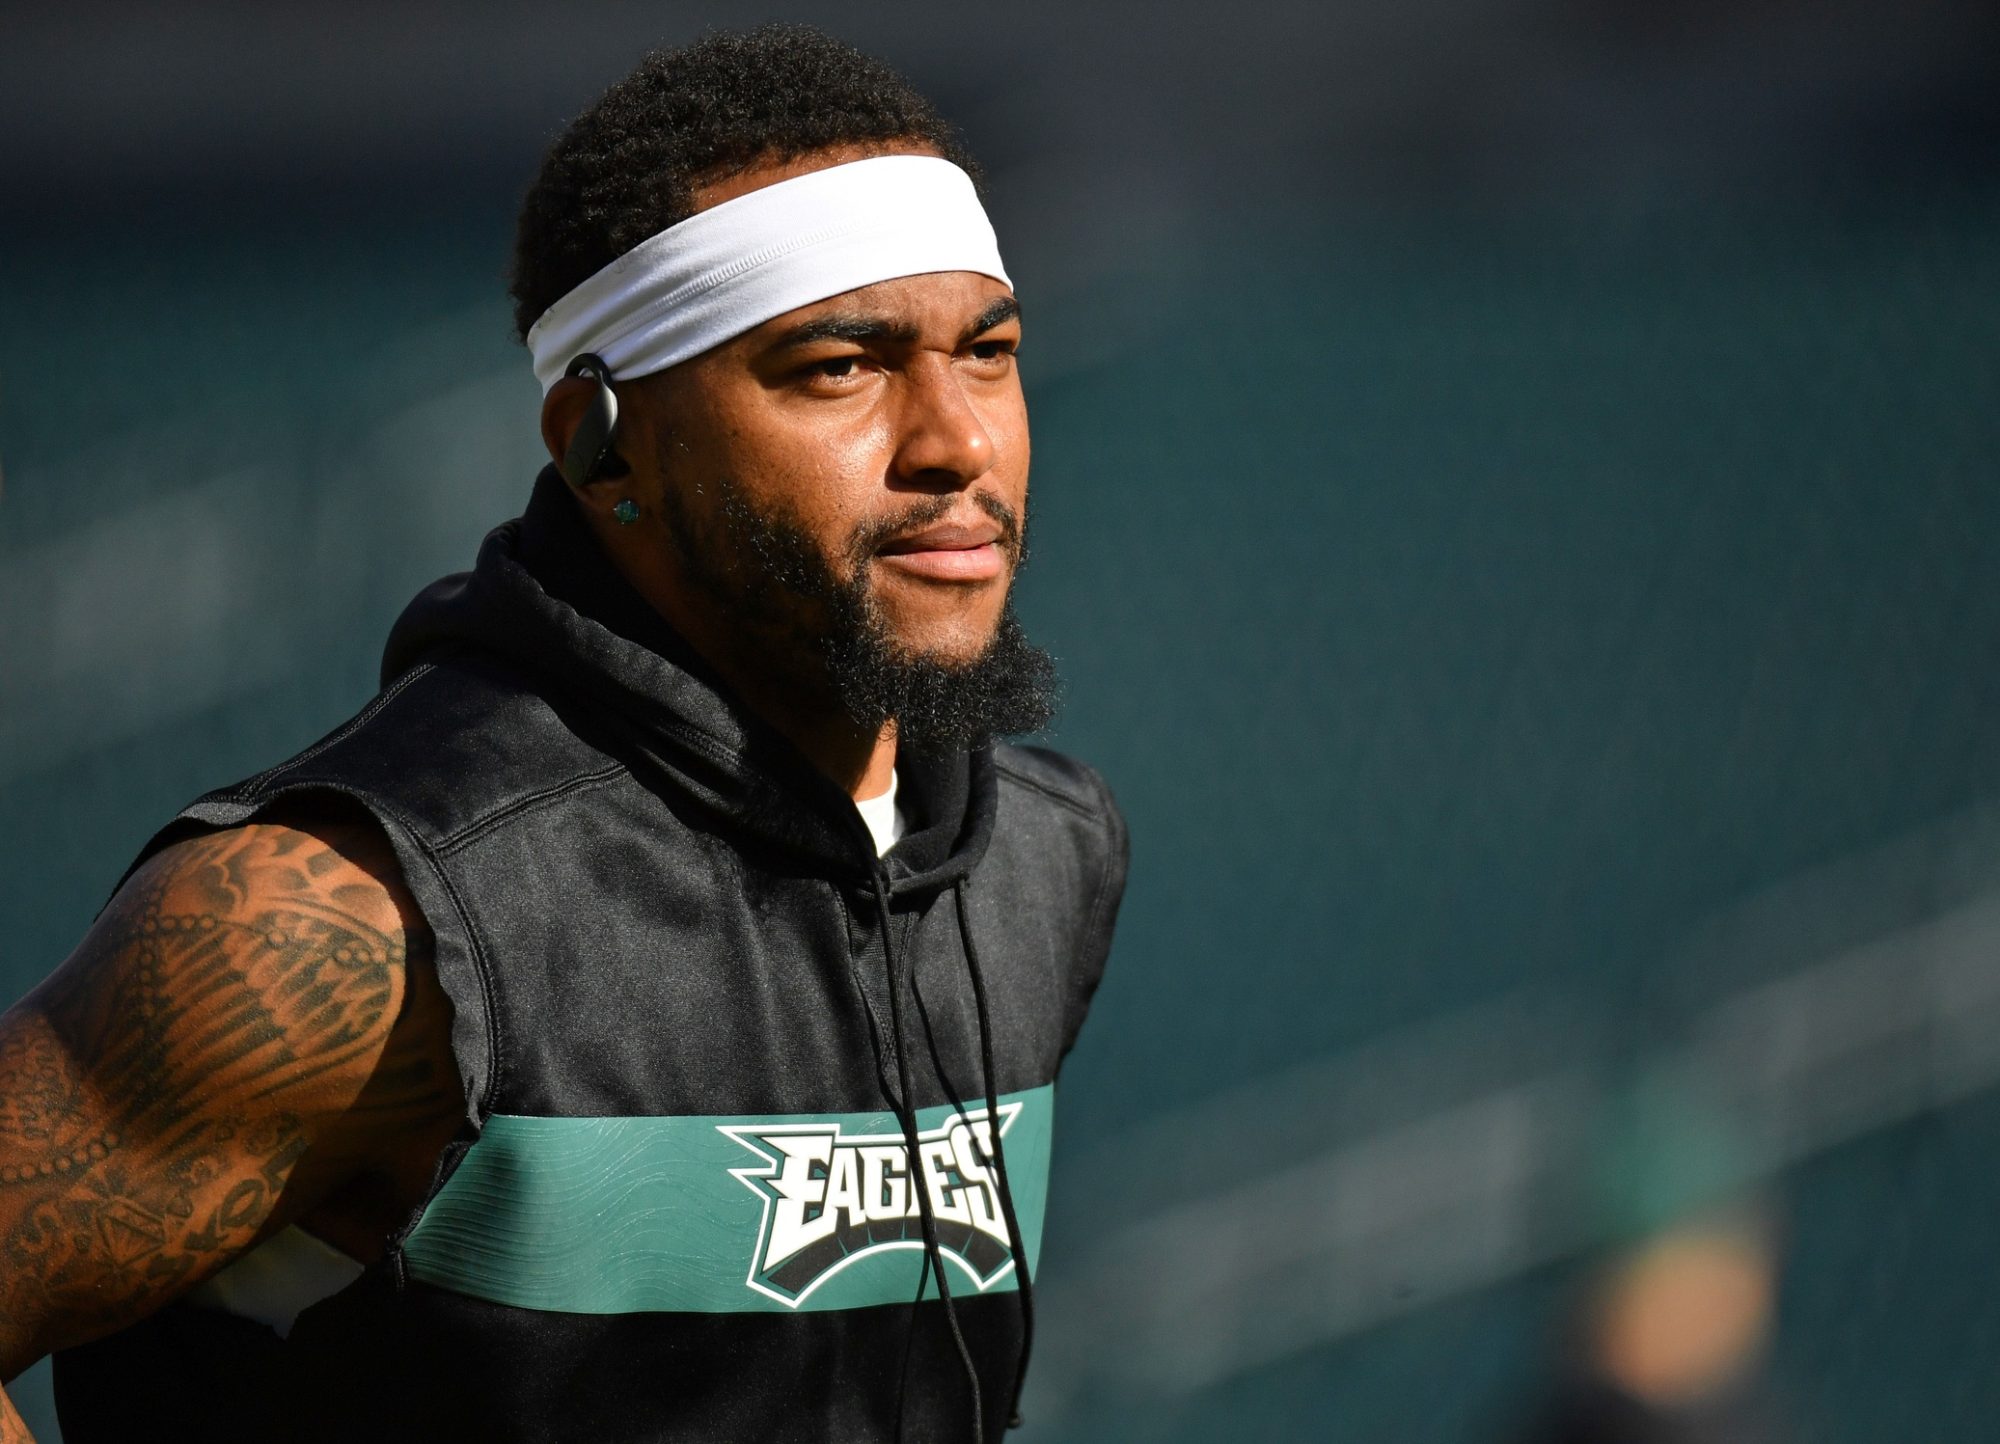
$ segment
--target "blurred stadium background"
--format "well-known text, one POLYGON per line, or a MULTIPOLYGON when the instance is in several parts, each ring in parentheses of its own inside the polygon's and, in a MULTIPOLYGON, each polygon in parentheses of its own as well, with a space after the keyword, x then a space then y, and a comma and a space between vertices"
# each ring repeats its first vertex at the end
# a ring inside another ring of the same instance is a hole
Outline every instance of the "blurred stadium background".
MULTIPOLYGON (((1054 740, 1104 769, 1132 817, 1136 861, 1113 967, 1065 1083, 1028 1440, 1554 1440, 1551 1411, 1598 1419, 1605 1386, 1673 1412, 1687 1439, 1989 1440, 2000 1412, 2000 685, 2000 11, 1977 1, 1459 0, 824 8, 597 4, 8 6, 0 71, 0 1002, 18 996, 69 950, 142 839, 185 800, 310 742, 370 694, 379 644, 400 605, 521 505, 537 461, 534 390, 502 299, 512 208, 552 131, 650 45, 765 18, 811 19, 900 63, 970 134, 1027 309, 1038 554, 1023 586, 1027 620, 1064 661, 1071 698, 1054 740)), ((41 1367, 14 1387, 45 1442, 56 1438, 41 1367)))

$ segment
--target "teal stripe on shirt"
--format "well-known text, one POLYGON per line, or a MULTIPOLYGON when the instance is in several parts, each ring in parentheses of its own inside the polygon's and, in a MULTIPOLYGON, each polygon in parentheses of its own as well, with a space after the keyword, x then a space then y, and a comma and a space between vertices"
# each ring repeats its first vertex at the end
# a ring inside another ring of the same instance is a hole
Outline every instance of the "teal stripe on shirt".
MULTIPOLYGON (((525 1308, 576 1313, 817 1311, 909 1301, 922 1263, 915 1228, 878 1218, 873 1232, 831 1226, 855 1220, 837 1207, 832 1221, 811 1201, 785 1208, 784 1187, 812 1194, 861 1177, 860 1157, 872 1151, 873 1182, 902 1166, 901 1129, 890 1112, 755 1117, 493 1117, 404 1244, 408 1277, 461 1293, 525 1308), (823 1235, 812 1252, 772 1271, 770 1249, 817 1230, 823 1235), (816 1158, 841 1152, 849 1157, 823 1165, 816 1158), (831 1255, 823 1270, 810 1263, 831 1255)), ((1000 1098, 1009 1181, 1031 1270, 1039 1253, 1048 1171, 1054 1087, 1046 1085, 1000 1098)), ((933 1164, 955 1207, 992 1219, 993 1190, 942 1161, 956 1111, 948 1106, 918 1110, 919 1134, 936 1135, 933 1164)), ((957 1257, 947 1262, 954 1297, 1016 1287, 988 1228, 983 1239, 960 1225, 967 1252, 993 1266, 983 1281, 957 1257)), ((967 1115, 981 1120, 984 1104, 967 1103, 967 1115)), ((893 1177, 880 1200, 895 1203, 893 1177)))

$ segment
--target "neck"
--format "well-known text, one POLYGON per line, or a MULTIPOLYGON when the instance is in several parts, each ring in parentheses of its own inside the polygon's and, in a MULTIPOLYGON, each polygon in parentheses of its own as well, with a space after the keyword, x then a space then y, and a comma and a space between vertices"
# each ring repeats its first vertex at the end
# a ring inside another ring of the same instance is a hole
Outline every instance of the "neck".
POLYGON ((737 665, 720 649, 711 649, 692 637, 691 642, 747 708, 789 740, 814 767, 855 800, 877 797, 889 790, 897 756, 897 739, 893 720, 872 733, 858 726, 835 704, 812 705, 788 679, 772 677, 760 669, 737 665))
POLYGON ((771 665, 771 649, 743 642, 708 598, 693 591, 679 574, 661 564, 657 549, 636 549, 593 517, 593 528, 600 546, 646 604, 659 613, 723 681, 738 702, 786 738, 818 770, 854 799, 866 799, 888 791, 897 756, 896 730, 893 721, 871 730, 854 723, 825 684, 817 685, 804 667, 779 668, 771 665))

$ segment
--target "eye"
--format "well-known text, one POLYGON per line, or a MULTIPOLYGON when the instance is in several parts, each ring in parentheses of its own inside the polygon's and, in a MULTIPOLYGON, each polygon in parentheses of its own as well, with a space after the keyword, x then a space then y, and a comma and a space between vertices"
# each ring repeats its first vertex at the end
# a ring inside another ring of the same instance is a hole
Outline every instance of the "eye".
POLYGON ((970 352, 974 359, 984 362, 989 362, 1014 354, 1017 344, 1010 340, 981 340, 973 343, 969 348, 970 352))
POLYGON ((794 384, 808 392, 826 395, 848 392, 864 380, 868 362, 865 355, 854 352, 825 356, 804 363, 791 372, 794 384))

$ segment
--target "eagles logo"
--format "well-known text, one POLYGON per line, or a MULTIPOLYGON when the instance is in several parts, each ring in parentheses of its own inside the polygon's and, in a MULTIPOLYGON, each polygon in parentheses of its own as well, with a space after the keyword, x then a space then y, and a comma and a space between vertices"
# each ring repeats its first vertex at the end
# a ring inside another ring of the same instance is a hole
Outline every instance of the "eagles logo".
MULTIPOLYGON (((748 1285, 790 1307, 798 1307, 827 1279, 866 1256, 923 1247, 919 1194, 913 1188, 909 1152, 902 1138, 882 1133, 848 1134, 832 1123, 718 1125, 718 1130, 759 1157, 761 1164, 730 1171, 763 1201, 763 1218, 748 1285)), ((941 1251, 982 1292, 1006 1277, 1014 1266, 992 1161, 992 1129, 986 1108, 954 1115, 918 1135, 917 1177, 928 1191, 941 1251)), ((999 1108, 999 1132, 1004 1138, 1024 1105, 1012 1101, 999 1108)))

